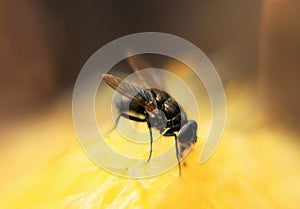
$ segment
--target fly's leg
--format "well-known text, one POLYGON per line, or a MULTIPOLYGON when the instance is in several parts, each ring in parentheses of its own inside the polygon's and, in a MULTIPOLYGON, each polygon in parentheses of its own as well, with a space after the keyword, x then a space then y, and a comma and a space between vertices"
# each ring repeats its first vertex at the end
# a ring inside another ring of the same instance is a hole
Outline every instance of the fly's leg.
POLYGON ((117 117, 115 127, 116 127, 119 121, 120 117, 123 117, 128 119, 131 120, 138 122, 147 122, 148 128, 149 128, 150 136, 150 153, 148 158, 147 161, 148 162, 150 161, 152 154, 152 150, 153 138, 151 126, 150 122, 148 118, 144 118, 144 119, 134 116, 124 113, 122 113, 117 117))
POLYGON ((153 138, 152 133, 151 124, 148 118, 147 123, 149 129, 150 135, 150 151, 149 156, 147 160, 147 162, 148 164, 150 160, 152 155, 152 150, 153 138))
POLYGON ((134 116, 128 114, 123 112, 124 113, 120 113, 117 118, 115 124, 114 128, 116 128, 118 124, 121 117, 128 118, 126 119, 132 120, 138 122, 146 122, 147 120, 147 118, 141 118, 134 116))
POLYGON ((181 168, 179 155, 178 148, 178 143, 176 134, 174 134, 175 140, 176 155, 178 163, 179 172, 179 176, 181 176, 181 168))
POLYGON ((178 144, 177 135, 173 132, 172 131, 171 133, 172 129, 168 129, 163 135, 164 136, 174 136, 175 140, 176 158, 177 157, 179 172, 179 176, 181 176, 181 171, 180 158, 178 150, 178 144))
POLYGON ((124 118, 138 122, 146 122, 147 120, 147 118, 141 118, 134 116, 128 114, 123 112, 124 113, 120 113, 117 118, 113 129, 110 130, 109 133, 116 129, 118 124, 121 117, 125 117, 124 118))
POLYGON ((120 118, 122 115, 123 114, 119 114, 115 122, 114 129, 116 129, 119 122, 120 118))

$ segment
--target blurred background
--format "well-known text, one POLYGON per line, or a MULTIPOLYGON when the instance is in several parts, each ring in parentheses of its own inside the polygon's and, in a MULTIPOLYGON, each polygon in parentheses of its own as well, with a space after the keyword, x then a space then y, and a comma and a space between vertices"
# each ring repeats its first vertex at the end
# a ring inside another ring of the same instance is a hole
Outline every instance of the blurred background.
MULTIPOLYGON (((200 193, 207 198, 201 202, 205 208, 254 207, 245 197, 235 197, 244 191, 259 200, 255 203, 262 208, 296 208, 300 185, 299 133, 300 103, 299 91, 300 65, 300 13, 300 2, 296 0, 268 0, 222 1, 218 0, 156 1, 106 1, 86 0, 64 1, 48 0, 34 1, 0 0, 0 101, 1 187, 2 201, 6 208, 50 208, 49 202, 55 202, 57 208, 62 208, 63 203, 72 194, 81 194, 100 182, 107 183, 108 173, 103 180, 100 174, 86 174, 82 180, 94 178, 99 182, 90 181, 91 185, 82 186, 77 177, 67 184, 64 179, 73 174, 76 166, 71 163, 82 166, 81 172, 86 172, 84 168, 92 166, 82 152, 79 158, 63 158, 75 147, 80 150, 72 125, 71 107, 72 91, 77 77, 82 67, 87 60, 98 48, 115 39, 132 33, 153 31, 174 34, 190 41, 202 50, 210 59, 219 73, 225 87, 228 109, 227 126, 217 156, 208 163, 208 173, 203 174, 202 167, 200 176, 190 176, 199 180, 204 179, 216 190, 204 190, 200 193), (246 184, 234 182, 225 188, 213 180, 215 173, 231 178, 235 177, 240 170, 239 176, 254 174, 246 184), (241 168, 245 163, 244 159, 256 159, 248 168, 241 168), (68 195, 61 192, 56 195, 62 182, 68 191, 68 195), (53 175, 63 167, 62 174, 53 175), (221 170, 220 164, 230 170, 221 170), (262 167, 254 167, 260 162, 262 167), (262 180, 267 185, 258 184, 262 180), (228 201, 236 198, 241 201, 228 201), (231 168, 233 160, 236 164, 231 168), (64 167, 67 163, 71 168, 64 167)), ((91 195, 81 196, 87 208, 99 207, 94 201, 101 205, 97 198, 89 202, 91 195)), ((191 183, 181 186, 177 179, 175 184, 170 182, 171 187, 199 192, 191 183)), ((178 203, 162 198, 158 204, 163 207, 178 203)), ((191 195, 186 197, 193 203, 200 204, 199 200, 191 195)), ((173 197, 181 197, 180 189, 174 189, 173 197)), ((149 197, 144 197, 147 207, 153 208, 149 197)), ((158 188, 162 185, 154 181, 147 181, 148 186, 154 184, 158 188)), ((108 198, 101 204, 114 202, 115 198, 108 198)), ((137 207, 137 201, 127 207, 137 207)), ((128 185, 123 178, 121 185, 128 185)), ((140 187, 134 183, 133 190, 140 187)))

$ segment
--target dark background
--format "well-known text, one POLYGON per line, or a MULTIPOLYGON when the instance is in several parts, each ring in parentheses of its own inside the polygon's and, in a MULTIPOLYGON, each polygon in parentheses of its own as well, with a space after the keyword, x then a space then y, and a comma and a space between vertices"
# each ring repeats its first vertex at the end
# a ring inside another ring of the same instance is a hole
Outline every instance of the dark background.
POLYGON ((62 94, 71 94, 77 76, 87 59, 99 48, 110 41, 132 33, 153 31, 169 33, 182 37, 198 46, 211 60, 219 72, 225 84, 229 80, 239 77, 257 81, 257 95, 265 100, 266 110, 271 118, 282 121, 282 126, 299 130, 298 119, 300 115, 299 106, 299 86, 298 82, 300 62, 298 58, 300 54, 299 43, 299 1, 263 1, 259 0, 237 1, 233 0, 223 1, 218 0, 184 1, 100 1, 90 0, 58 1, 48 0, 34 1, 0 0, 0 94, 1 98, 0 109, 1 124, 12 122, 21 117, 26 117, 37 109, 48 108, 62 94))

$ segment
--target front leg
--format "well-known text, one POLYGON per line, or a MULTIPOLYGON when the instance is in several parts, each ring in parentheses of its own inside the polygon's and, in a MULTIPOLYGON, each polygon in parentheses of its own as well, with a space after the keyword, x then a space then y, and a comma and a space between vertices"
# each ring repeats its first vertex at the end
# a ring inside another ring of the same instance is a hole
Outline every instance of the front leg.
POLYGON ((147 160, 147 162, 148 164, 150 160, 152 155, 152 148, 153 138, 152 133, 151 124, 148 117, 147 122, 147 124, 149 129, 150 135, 150 152, 149 156, 147 160))
POLYGON ((181 176, 181 171, 180 158, 178 150, 178 143, 177 136, 173 131, 172 129, 168 129, 163 135, 164 136, 174 136, 175 140, 176 158, 177 157, 179 172, 179 176, 181 176))

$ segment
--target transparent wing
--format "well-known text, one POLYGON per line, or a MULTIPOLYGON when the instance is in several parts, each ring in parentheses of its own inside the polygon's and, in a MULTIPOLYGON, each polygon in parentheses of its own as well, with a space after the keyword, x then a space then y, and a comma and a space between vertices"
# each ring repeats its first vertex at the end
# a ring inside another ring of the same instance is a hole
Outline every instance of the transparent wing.
POLYGON ((147 94, 144 90, 144 89, 132 83, 130 83, 126 81, 124 81, 120 78, 111 74, 103 74, 103 80, 111 87, 115 90, 122 95, 139 104, 143 106, 144 106, 147 100, 147 94))
POLYGON ((148 68, 152 68, 151 64, 144 59, 141 55, 137 55, 139 56, 131 56, 127 58, 128 63, 133 70, 138 76, 139 78, 144 84, 147 88, 154 87, 160 89, 162 89, 164 85, 162 84, 164 83, 160 75, 157 74, 159 74, 158 71, 152 71, 150 70, 141 72, 141 70, 148 68))

